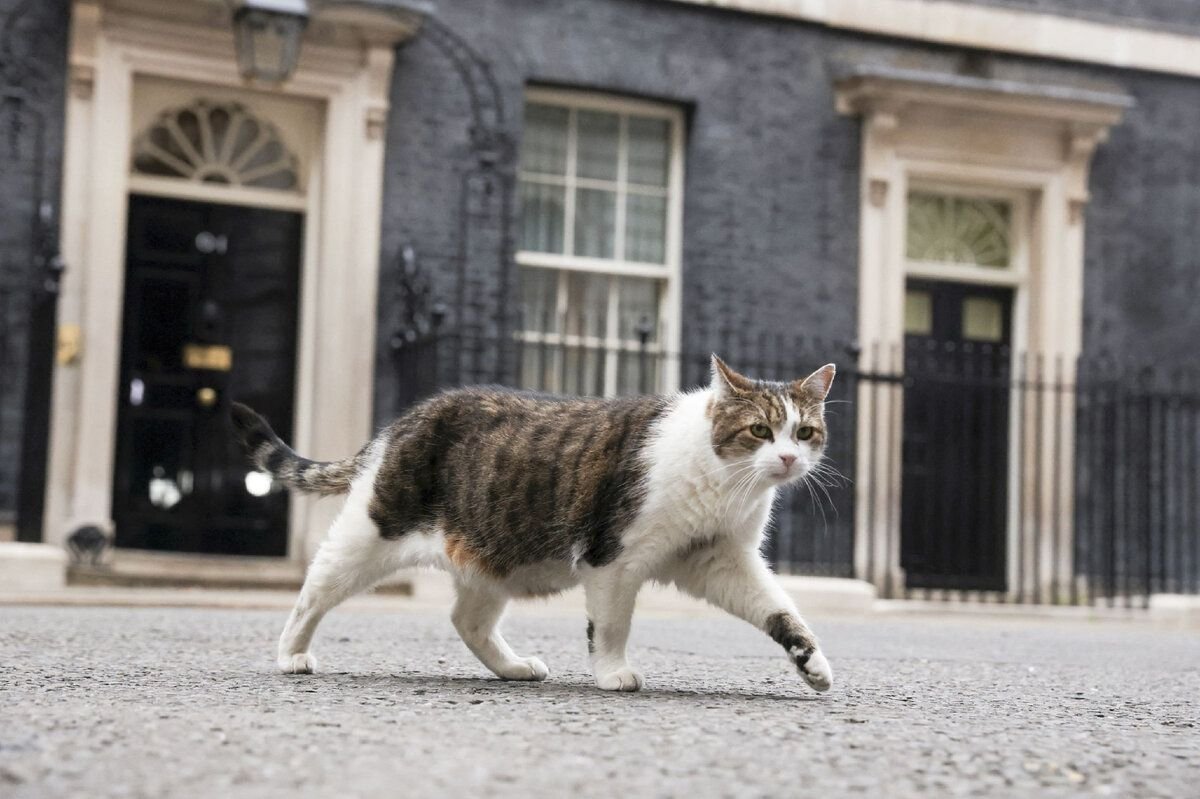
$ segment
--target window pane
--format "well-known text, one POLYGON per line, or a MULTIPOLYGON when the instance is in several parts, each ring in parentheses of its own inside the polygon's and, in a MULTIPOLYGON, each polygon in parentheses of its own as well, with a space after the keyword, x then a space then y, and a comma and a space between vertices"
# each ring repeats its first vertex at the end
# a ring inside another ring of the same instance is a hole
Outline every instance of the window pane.
POLYGON ((665 262, 667 198, 629 193, 626 198, 625 255, 626 260, 656 263, 665 262))
POLYGON ((566 346, 563 353, 564 371, 562 383, 562 393, 581 395, 603 396, 604 392, 605 368, 605 353, 602 349, 580 346, 566 346))
POLYGON ((658 339, 659 302, 661 282, 653 279, 631 278, 618 278, 619 286, 619 317, 618 336, 624 341, 640 341, 639 331, 645 329, 649 331, 648 343, 655 343, 658 339))
POLYGON ((578 272, 568 274, 568 283, 565 333, 572 335, 583 335, 603 338, 607 336, 607 318, 610 278, 606 275, 602 275, 578 272))
POLYGON ((646 185, 663 186, 667 185, 669 144, 669 123, 665 120, 637 117, 630 117, 628 121, 628 162, 627 173, 629 182, 646 185))
POLYGON ((547 333, 558 332, 557 300, 559 273, 555 270, 527 267, 521 267, 519 271, 519 277, 521 301, 522 330, 547 333))
POLYGON ((612 258, 614 254, 616 193, 611 191, 588 189, 578 189, 576 196, 574 238, 574 254, 591 257, 612 258))
POLYGON ((926 336, 931 335, 933 319, 932 314, 932 300, 930 294, 924 291, 907 290, 905 301, 905 334, 926 336))
POLYGON ((1001 268, 1007 267, 1010 261, 1011 205, 1003 200, 912 192, 908 195, 906 252, 909 259, 916 260, 965 264, 1001 268))
POLYGON ((988 297, 968 297, 963 300, 962 311, 963 338, 970 341, 991 342, 995 343, 1002 342, 1004 338, 1004 325, 1002 304, 998 300, 988 297))
POLYGON ((520 159, 521 167, 524 171, 564 175, 566 170, 567 132, 568 111, 563 108, 534 104, 528 104, 525 111, 525 127, 522 138, 520 159))
POLYGON ((617 395, 645 394, 653 393, 659 390, 659 371, 661 355, 649 349, 646 353, 634 352, 623 352, 619 355, 617 395))
POLYGON ((576 174, 580 177, 613 180, 617 179, 618 135, 619 125, 617 115, 609 113, 579 110, 577 114, 577 161, 576 174))
POLYGON ((561 187, 527 182, 522 182, 520 186, 520 202, 521 224, 520 249, 540 252, 563 253, 564 207, 565 189, 561 187))
POLYGON ((521 347, 521 370, 519 387, 523 389, 550 392, 559 392, 562 376, 562 365, 563 349, 561 344, 553 342, 522 342, 521 347))

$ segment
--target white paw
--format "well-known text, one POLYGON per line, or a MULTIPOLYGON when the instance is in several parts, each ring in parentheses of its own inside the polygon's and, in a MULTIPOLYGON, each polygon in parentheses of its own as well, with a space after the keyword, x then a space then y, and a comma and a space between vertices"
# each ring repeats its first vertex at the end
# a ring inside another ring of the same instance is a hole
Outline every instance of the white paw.
POLYGON ((513 663, 497 671, 498 676, 505 680, 528 681, 541 681, 546 679, 549 674, 548 667, 539 659, 535 657, 520 658, 513 663))
POLYGON ((289 674, 312 674, 318 666, 315 657, 309 653, 297 653, 295 654, 281 655, 278 659, 277 663, 281 672, 289 674))
POLYGON ((597 674, 595 681, 598 688, 602 690, 630 692, 637 691, 644 687, 644 680, 643 676, 628 666, 625 666, 604 674, 597 674))
POLYGON ((822 693, 826 692, 831 688, 833 679, 831 667, 822 652, 818 649, 812 652, 803 665, 798 665, 798 671, 807 684, 816 691, 822 693))

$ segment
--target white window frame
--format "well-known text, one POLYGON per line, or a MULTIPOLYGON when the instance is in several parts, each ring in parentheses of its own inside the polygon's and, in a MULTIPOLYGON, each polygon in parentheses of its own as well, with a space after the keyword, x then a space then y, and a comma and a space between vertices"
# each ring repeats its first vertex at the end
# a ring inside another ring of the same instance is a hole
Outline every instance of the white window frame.
POLYGON ((660 358, 659 390, 670 392, 678 388, 677 354, 680 348, 684 126, 684 111, 678 106, 593 92, 530 87, 525 92, 525 104, 544 104, 569 110, 566 176, 520 171, 519 182, 530 176, 538 183, 565 186, 563 254, 518 250, 515 257, 519 268, 558 269, 556 312, 558 334, 519 330, 515 336, 522 342, 565 347, 601 349, 605 354, 604 395, 615 395, 618 378, 618 352, 640 353, 640 342, 619 337, 619 282, 610 279, 605 337, 566 334, 565 321, 569 273, 580 272, 609 276, 657 279, 664 285, 659 298, 657 340, 647 345, 647 351, 660 358), (626 178, 627 115, 662 119, 669 123, 669 149, 667 181, 661 195, 667 199, 664 262, 659 264, 624 259, 626 178), (581 109, 621 114, 618 144, 618 173, 615 182, 576 177, 576 118, 581 109), (616 184, 613 259, 573 255, 576 188, 595 187, 609 190, 616 184))

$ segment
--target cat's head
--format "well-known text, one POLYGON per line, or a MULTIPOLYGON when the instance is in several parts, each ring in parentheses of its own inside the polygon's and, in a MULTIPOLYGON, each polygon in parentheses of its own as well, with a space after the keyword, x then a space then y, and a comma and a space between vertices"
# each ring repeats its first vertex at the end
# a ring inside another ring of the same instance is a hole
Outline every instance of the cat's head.
POLYGON ((709 408, 712 447, 718 458, 728 463, 746 467, 744 472, 756 474, 762 481, 779 485, 795 482, 812 470, 822 457, 827 439, 824 406, 836 372, 833 363, 823 366, 804 378, 789 382, 772 382, 751 379, 735 372, 714 354, 712 358, 711 398, 709 408))

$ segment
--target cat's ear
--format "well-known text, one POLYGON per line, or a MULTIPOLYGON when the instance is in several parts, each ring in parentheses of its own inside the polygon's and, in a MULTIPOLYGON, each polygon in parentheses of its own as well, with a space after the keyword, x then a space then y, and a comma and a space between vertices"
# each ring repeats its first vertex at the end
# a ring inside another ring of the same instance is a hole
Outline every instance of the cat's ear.
POLYGON ((836 373, 836 366, 831 363, 821 367, 805 378, 794 382, 795 390, 823 401, 829 393, 836 373))
POLYGON ((712 369, 711 385, 718 395, 741 394, 752 391, 754 386, 753 381, 735 372, 714 353, 712 357, 712 369))

